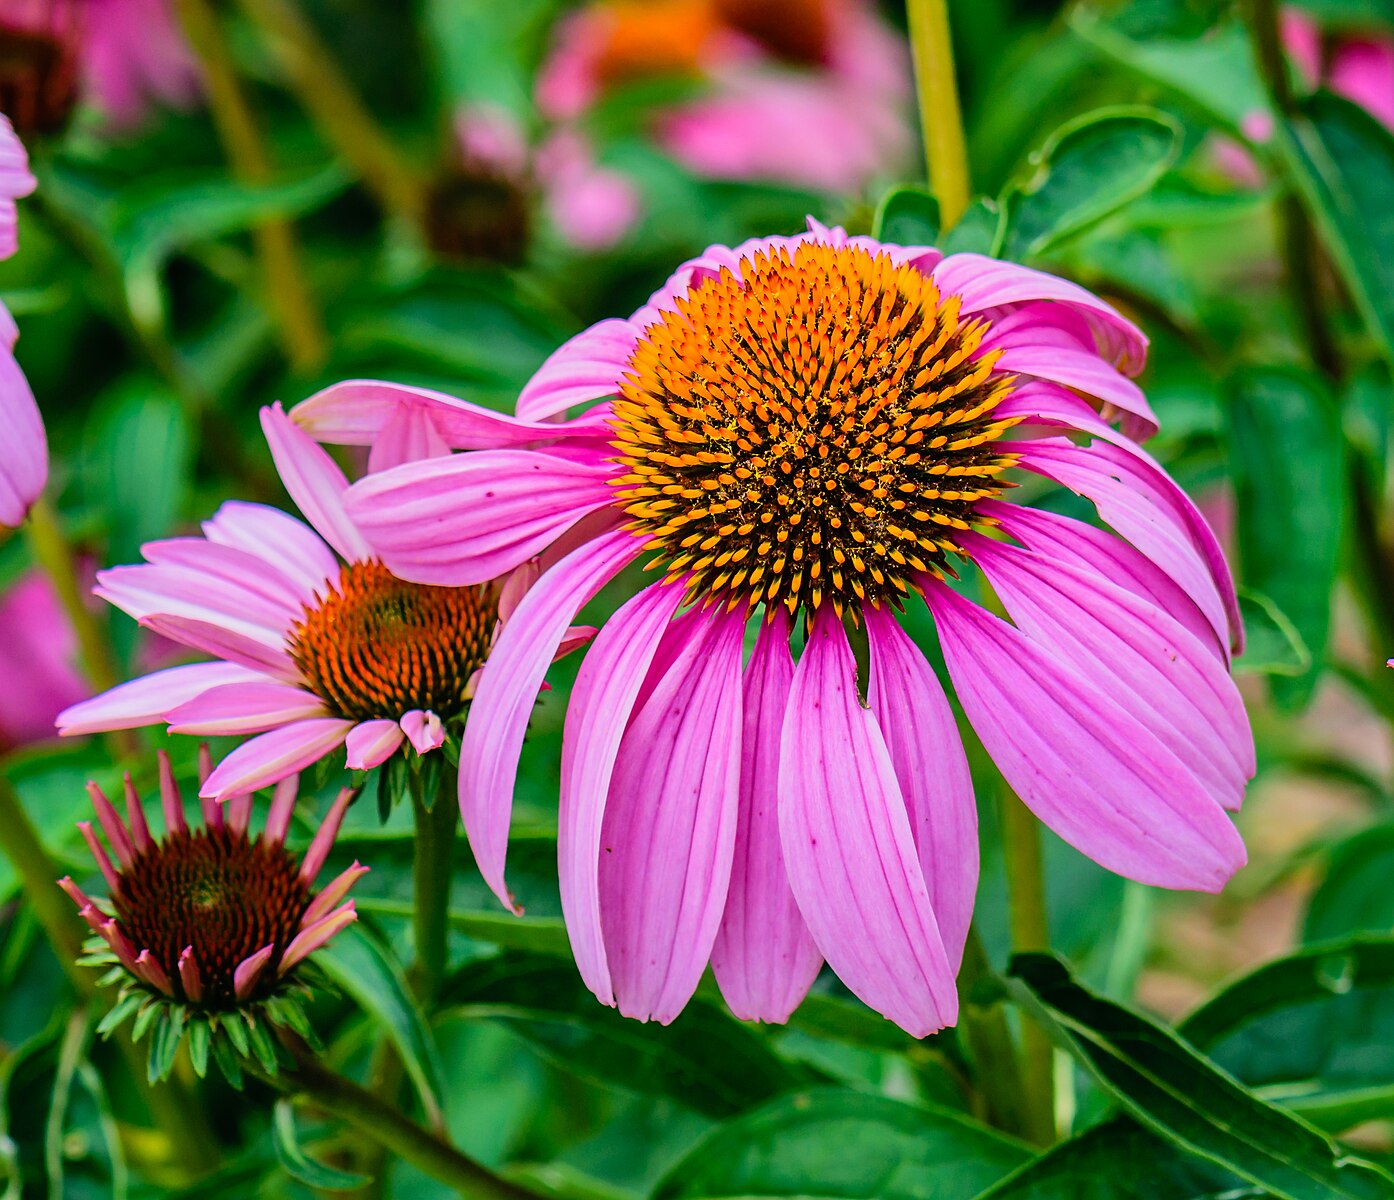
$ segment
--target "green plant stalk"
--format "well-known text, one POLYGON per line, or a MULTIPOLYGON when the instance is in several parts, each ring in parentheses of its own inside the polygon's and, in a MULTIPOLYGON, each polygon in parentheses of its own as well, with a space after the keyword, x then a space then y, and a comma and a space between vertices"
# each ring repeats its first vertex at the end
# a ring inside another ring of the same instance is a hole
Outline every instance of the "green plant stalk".
POLYGON ((356 1083, 319 1065, 309 1053, 291 1046, 296 1065, 271 1077, 255 1072, 265 1082, 292 1097, 303 1097, 322 1111, 342 1119, 385 1149, 471 1200, 539 1200, 539 1194, 505 1180, 466 1156, 443 1136, 433 1133, 405 1117, 398 1106, 377 1096, 356 1083))
POLYGON ((416 960, 410 975, 419 998, 430 1008, 444 980, 448 963, 449 905, 454 845, 459 818, 457 797, 458 778, 456 772, 443 762, 434 803, 429 809, 414 792, 412 797, 416 831, 413 862, 414 896, 413 926, 416 960))
MULTIPOLYGON (((57 886, 58 870, 42 843, 8 778, 0 773, 0 852, 12 862, 19 876, 24 894, 73 988, 82 999, 104 1011, 110 1007, 111 991, 97 988, 95 972, 77 963, 83 952, 84 927, 70 901, 57 886)), ((173 1080, 160 1085, 149 1084, 144 1053, 125 1035, 116 1039, 138 1091, 182 1163, 196 1173, 212 1167, 220 1158, 214 1136, 203 1119, 203 1109, 173 1080)))
POLYGON ((978 985, 991 980, 994 974, 976 927, 970 926, 958 979, 960 1002, 959 1028, 974 1065, 974 1082, 985 1109, 984 1116, 989 1123, 1009 1133, 1026 1137, 1030 1132, 1016 1051, 999 994, 986 998, 975 998, 973 994, 978 985))
POLYGON ((907 12, 929 186, 938 202, 944 229, 952 228, 967 208, 971 194, 970 173, 956 81, 947 0, 908 0, 907 12))
POLYGON ((349 163, 386 211, 414 224, 420 221, 425 205, 424 187, 413 164, 402 158, 389 135, 378 124, 336 64, 334 58, 305 17, 290 0, 240 0, 244 13, 262 32, 278 58, 295 93, 324 136, 349 163))
MULTIPOLYGON (((1004 783, 1001 795, 1000 819, 1005 871, 1008 885, 1011 942, 1014 952, 1049 951, 1049 943, 1040 824, 1016 795, 1004 783)), ((1025 1113, 1023 1135, 1044 1146, 1056 1139, 1053 1046, 1041 1025, 1022 1013, 1022 1091, 1025 1113)))
MULTIPOLYGON (((236 178, 251 186, 270 183, 273 170, 253 113, 240 84, 226 42, 226 36, 207 0, 177 0, 184 30, 202 65, 213 119, 236 178)), ((283 217, 268 217, 257 223, 252 235, 263 272, 267 301, 278 319, 274 322, 289 361, 297 371, 310 372, 322 365, 328 356, 328 341, 316 303, 307 284, 291 221, 283 217)))

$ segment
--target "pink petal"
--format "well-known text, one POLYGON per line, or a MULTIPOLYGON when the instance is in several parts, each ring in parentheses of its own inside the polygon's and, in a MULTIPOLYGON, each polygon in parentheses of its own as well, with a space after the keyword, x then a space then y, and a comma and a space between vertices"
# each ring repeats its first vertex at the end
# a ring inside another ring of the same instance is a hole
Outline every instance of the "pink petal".
POLYGON ((182 832, 188 828, 184 814, 182 798, 168 753, 160 749, 157 754, 159 781, 164 822, 167 835, 182 832))
POLYGON ((18 242, 16 199, 32 194, 38 182, 30 170, 26 151, 8 119, 0 114, 0 259, 10 258, 16 251, 18 242))
POLYGON ((348 509, 389 568, 400 577, 420 582, 455 586, 484 583, 501 576, 540 552, 582 517, 614 502, 614 494, 608 483, 616 467, 601 460, 584 465, 537 451, 498 450, 473 452, 406 465, 359 481, 349 492, 348 509))
POLYGON ((262 634, 254 637, 216 622, 169 615, 158 614, 141 619, 141 625, 170 640, 193 649, 237 664, 248 670, 271 676, 285 682, 299 682, 299 672, 290 656, 284 649, 270 645, 262 634))
POLYGON ((301 923, 302 928, 307 928, 329 914, 344 898, 357 880, 368 873, 370 869, 356 861, 337 876, 317 895, 306 910, 301 923))
MULTIPOLYGON (((44 426, 28 382, 11 352, 13 339, 10 335, 8 345, 0 347, 0 526, 15 528, 22 523, 29 509, 44 489, 48 474, 48 451, 44 426)), ((14 326, 8 313, 0 304, 0 320, 13 332, 14 326)))
POLYGON ((368 461, 368 473, 376 473, 404 463, 445 456, 450 453, 450 448, 439 434, 432 415, 423 405, 405 404, 394 409, 384 422, 371 448, 368 461))
POLYGON ((739 787, 739 811, 732 870, 723 921, 710 957, 721 992, 733 1014, 742 1019, 784 1023, 803 998, 823 963, 790 889, 779 837, 777 804, 779 743, 794 667, 788 644, 789 628, 783 609, 762 625, 744 680, 742 752, 739 787))
POLYGON ((863 609, 870 651, 869 704, 882 732, 898 783, 906 801, 912 833, 947 957, 955 972, 959 965, 972 916, 978 881, 978 842, 977 809, 971 775, 954 716, 936 673, 889 609, 863 609))
POLYGON ((959 699, 981 740, 1009 784, 1036 815, 1064 839, 1111 871, 1153 886, 1218 891, 1246 859, 1243 844, 1228 817, 1172 752, 1105 692, 1048 649, 935 580, 926 580, 926 599, 935 615, 945 656, 959 699))
POLYGON ((691 623, 687 639, 645 706, 633 717, 617 756, 603 819, 598 867, 602 926, 607 961, 618 1008, 626 1016, 668 1024, 690 1000, 708 963, 725 905, 736 832, 741 732, 741 667, 744 615, 717 611, 691 623))
POLYGON ((302 860, 299 875, 304 884, 312 884, 326 861, 335 841, 347 810, 359 794, 357 789, 343 787, 316 832, 302 860))
POLYGON ((192 946, 187 946, 180 954, 177 965, 178 971, 185 996, 196 1004, 202 997, 203 989, 202 980, 192 946))
POLYGON ((277 845, 283 844, 288 832, 298 798, 299 776, 293 773, 279 781, 274 788, 272 801, 267 817, 263 835, 269 843, 277 845))
POLYGON ((460 772, 461 816, 482 877, 504 905, 513 907, 504 879, 508 829, 519 760, 527 727, 547 668, 574 615, 608 582, 642 552, 642 541, 623 530, 612 530, 579 547, 545 573, 524 595, 509 621, 501 628, 489 657, 480 674, 462 740, 461 761, 470 767, 460 772))
POLYGON ((170 732, 198 736, 235 736, 264 732, 295 721, 327 715, 323 701, 312 693, 285 684, 263 681, 227 685, 210 689, 191 700, 170 710, 165 716, 170 726, 170 732))
POLYGON ((443 724, 438 715, 431 711, 413 710, 403 715, 400 721, 401 728, 419 756, 423 755, 439 747, 445 740, 443 724))
POLYGON ((399 723, 388 719, 360 722, 349 733, 346 740, 347 758, 346 766, 351 770, 368 770, 378 766, 389 758, 401 744, 405 735, 399 723))
POLYGON ((429 414, 431 425, 445 446, 462 450, 514 448, 585 434, 596 437, 607 433, 607 427, 595 416, 571 422, 543 422, 521 413, 518 419, 437 391, 382 381, 354 380, 337 383, 295 406, 290 417, 315 440, 332 444, 374 446, 395 413, 411 411, 429 414))
POLYGON ((212 624, 274 650, 280 650, 298 613, 287 604, 269 600, 237 582, 218 578, 201 571, 173 565, 140 564, 111 568, 98 572, 94 593, 141 622, 152 616, 180 618, 212 624))
POLYGON ((268 944, 237 965, 234 971, 234 987, 236 997, 240 1000, 246 999, 252 992, 275 951, 275 944, 268 944))
POLYGON ((315 590, 283 572, 278 563, 244 549, 196 537, 183 537, 147 543, 140 548, 148 563, 179 568, 231 584, 240 592, 249 593, 284 618, 293 621, 302 617, 305 604, 313 599, 315 590))
POLYGON ((906 804, 875 715, 859 703, 854 659, 839 619, 827 605, 817 619, 795 671, 781 736, 779 826, 790 884, 816 944, 843 982, 863 1001, 917 1038, 956 1022, 958 1004, 953 971, 946 955, 912 836, 906 804))
POLYGON ((343 743, 354 722, 335 718, 322 717, 297 722, 260 735, 244 743, 225 758, 203 784, 201 796, 217 799, 243 792, 254 791, 283 779, 316 761, 343 743))
POLYGON ((345 928, 357 920, 353 900, 314 924, 302 930, 289 944, 279 966, 279 974, 285 975, 308 956, 320 948, 345 928))
MULTIPOLYGON (((602 925, 599 870, 604 814, 621 742, 650 665, 683 595, 682 586, 654 584, 639 592, 605 623, 583 662, 574 687, 564 726, 559 809, 558 848, 561 901, 573 952, 583 980, 602 1003, 616 1003, 602 925)), ((516 615, 509 632, 519 623, 516 615)))
POLYGON ((119 863, 123 869, 130 866, 134 857, 134 849, 128 830, 113 806, 95 782, 89 781, 87 790, 103 832, 119 863))
POLYGON ((62 735, 71 736, 138 727, 162 722, 166 711, 179 706, 212 688, 235 683, 267 683, 266 674, 233 663, 216 662, 193 664, 165 669, 120 685, 98 696, 69 707, 57 717, 56 725, 62 735))
POLYGON ((543 421, 564 413, 573 406, 616 394, 638 339, 638 331, 629 321, 611 318, 599 322, 571 338, 551 354, 523 388, 516 405, 518 418, 528 421, 543 421))
POLYGON ((261 423, 279 474, 290 496, 313 527, 342 557, 350 561, 360 561, 372 557, 372 550, 344 509, 344 494, 348 487, 347 479, 328 454, 284 414, 279 403, 261 410, 261 423))
POLYGON ((976 535, 967 547, 1021 630, 1100 685, 1133 719, 1155 733, 1223 807, 1237 809, 1255 769, 1253 740, 1243 702, 1223 663, 1202 643, 1158 607, 1109 582, 1098 572, 1069 566, 976 535))
POLYGON ((203 523, 202 528, 208 541, 242 550, 269 563, 297 585, 300 594, 306 597, 323 592, 326 582, 340 578, 340 564, 331 548, 305 523, 278 509, 263 505, 229 500, 223 504, 211 519, 203 523))

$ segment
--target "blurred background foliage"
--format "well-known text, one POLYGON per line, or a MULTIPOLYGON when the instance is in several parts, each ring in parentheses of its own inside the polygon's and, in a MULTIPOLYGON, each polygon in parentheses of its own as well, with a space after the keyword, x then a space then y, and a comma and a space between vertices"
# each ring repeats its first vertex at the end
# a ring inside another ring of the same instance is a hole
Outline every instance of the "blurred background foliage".
MULTIPOLYGON (((1390 1195, 1376 1177, 1343 1167, 1319 1128, 1374 1162, 1394 1162, 1394 675, 1394 510, 1386 465, 1394 410, 1394 135, 1352 103, 1303 88, 1276 114, 1243 13, 1221 0, 954 0, 951 6, 975 189, 984 196, 943 243, 1031 262, 1076 279, 1133 313, 1153 340, 1143 384, 1163 424, 1150 448, 1203 504, 1237 558, 1251 645, 1238 665, 1256 726, 1261 767, 1240 820, 1252 862, 1219 898, 1157 893, 1112 876, 1046 835, 1051 943, 1075 968, 1073 983, 1046 960, 1019 962, 1009 985, 1074 1057, 1056 1104, 1071 1137, 1046 1154, 990 1127, 974 1073, 990 1069, 954 1030, 915 1044, 824 978, 787 1029, 739 1025, 709 987, 670 1028, 629 1024, 586 994, 569 959, 555 886, 555 803, 562 716, 576 663, 559 664, 539 705, 522 767, 511 874, 526 916, 500 912, 460 844, 452 905, 454 972, 443 1010, 425 1024, 405 997, 411 857, 409 813, 355 805, 331 865, 372 864, 359 893, 363 923, 329 953, 336 992, 321 1001, 327 1063, 361 1078, 382 1038, 392 1037, 417 1083, 409 1110, 442 1109, 450 1135, 472 1156, 550 1194, 580 1197, 817 1196, 884 1198, 1390 1195), (1285 284, 1303 229, 1319 239, 1295 291, 1285 284), (1151 1022, 1179 1019, 1182 1044, 1151 1022)), ((636 219, 602 249, 580 249, 550 217, 541 165, 485 178, 461 155, 460 113, 502 111, 536 148, 550 131, 534 100, 539 69, 566 5, 556 0, 251 0, 179 2, 186 28, 205 31, 206 103, 153 110, 137 128, 115 132, 86 110, 62 133, 28 140, 39 191, 21 206, 20 254, 0 267, 0 291, 23 330, 18 353, 45 416, 54 458, 50 489, 81 571, 136 559, 141 542, 189 529, 228 496, 285 504, 254 415, 346 377, 390 377, 505 409, 550 350, 589 322, 636 308, 679 261, 712 243, 799 229, 806 215, 896 240, 941 240, 913 151, 855 191, 697 177, 658 144, 652 118, 701 86, 680 72, 625 80, 580 118, 595 163, 629 181, 636 219), (228 72, 258 129, 251 155, 228 132, 216 73, 228 72)), ((193 1160, 158 1130, 117 1046, 94 1039, 97 1002, 73 992, 9 863, 0 856, 0 1197, 448 1195, 405 1163, 385 1163, 314 1107, 274 1109, 269 1090, 200 1084, 193 1160)), ((85 869, 76 832, 87 777, 112 786, 126 766, 151 790, 155 734, 60 744, 8 728, 4 772, 60 872, 85 869)), ((993 964, 1006 963, 1009 933, 991 764, 977 756, 985 857, 977 920, 993 964)), ((1394 34, 1389 0, 1316 0, 1302 5, 1327 38, 1394 34)), ((89 682, 123 678, 164 653, 117 612, 95 609, 115 656, 83 665, 89 682)), ((32 675, 19 643, 44 622, 15 607, 2 617, 8 707, 32 675)), ((12 597, 34 569, 35 540, 16 536, 0 549, 0 594, 12 597)), ((169 740, 181 773, 193 773, 193 747, 169 740)), ((624 594, 623 581, 594 602, 601 613, 624 594)), ((903 31, 905 12, 887 2, 883 18, 903 31)), ((991 984, 973 1003, 1001 1013, 991 984)))

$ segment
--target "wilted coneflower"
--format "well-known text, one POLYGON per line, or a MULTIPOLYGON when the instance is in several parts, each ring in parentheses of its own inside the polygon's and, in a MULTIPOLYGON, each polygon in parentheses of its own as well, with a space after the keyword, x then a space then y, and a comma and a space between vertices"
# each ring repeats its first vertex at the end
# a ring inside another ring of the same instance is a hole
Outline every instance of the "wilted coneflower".
MULTIPOLYGON (((79 825, 109 891, 106 900, 91 900, 69 877, 59 881, 95 934, 90 963, 113 968, 103 982, 122 983, 122 994, 102 1026, 107 1033, 134 1016, 137 1039, 151 1028, 151 1075, 167 1076, 182 1038, 188 1037, 195 1067, 203 1075, 211 1051, 230 1078, 239 1079, 236 1055, 252 1053, 272 1071, 278 1061, 270 1026, 282 1025, 303 1036, 312 1036, 301 1003, 309 991, 297 976, 309 956, 357 918, 348 892, 367 869, 356 862, 317 893, 312 889, 355 793, 347 788, 339 794, 301 860, 284 846, 297 796, 297 778, 289 777, 277 786, 262 834, 250 830, 253 800, 250 794, 229 797, 226 807, 205 800, 202 827, 189 827, 168 756, 161 752, 158 765, 165 832, 158 838, 150 831, 139 794, 126 774, 126 821, 94 782, 88 787, 106 844, 105 848, 89 821, 79 825)), ((205 749, 201 754, 201 778, 210 768, 205 749)))
POLYGON ((1218 890, 1245 858, 1227 810, 1238 807, 1254 764, 1251 733, 1227 663, 1241 630, 1228 568, 1197 509, 1133 438, 1156 429, 1148 403, 1131 379, 1146 354, 1143 335, 1105 302, 1061 278, 980 256, 882 244, 810 223, 810 233, 708 249, 629 320, 604 320, 558 349, 521 393, 517 416, 530 427, 586 401, 610 426, 604 441, 579 419, 533 449, 482 451, 400 466, 350 488, 346 510, 395 573, 430 584, 470 584, 561 543, 569 550, 530 589, 489 655, 462 743, 461 810, 482 874, 507 903, 503 871, 513 786, 532 699, 568 621, 619 570, 645 555, 658 577, 607 621, 580 668, 564 729, 559 844, 562 902, 578 966, 594 994, 632 1016, 670 1021, 690 998, 709 959, 731 1008, 742 1017, 785 1020, 826 959, 855 994, 915 1035, 956 1020, 955 974, 970 921, 977 878, 976 808, 964 751, 940 680, 895 615, 906 605, 928 604, 959 701, 1006 779, 1048 826, 1106 867, 1151 885, 1218 890), (1005 500, 1013 480, 1048 479, 1090 499, 1113 532, 1005 500), (950 585, 960 563, 976 563, 1011 617, 1006 621, 950 585), (865 638, 870 674, 859 681, 849 625, 865 638), (759 615, 750 663, 742 662, 747 618, 759 615), (808 634, 797 663, 790 650, 796 621, 808 634))
MULTIPOLYGON (((444 744, 448 726, 463 716, 490 644, 532 573, 526 568, 507 582, 489 580, 464 588, 425 586, 395 577, 376 557, 342 506, 347 480, 334 461, 276 406, 262 411, 263 427, 284 484, 314 528, 272 507, 230 501, 203 528, 204 536, 163 540, 143 546, 146 563, 100 571, 96 592, 158 634, 222 660, 159 670, 63 711, 56 724, 66 736, 166 722, 173 732, 205 736, 259 734, 225 757, 204 785, 204 795, 220 798, 272 784, 347 743, 347 766, 370 770, 406 743, 423 755, 444 744)), ((377 439, 370 468, 437 451, 408 421, 377 439)), ((568 652, 589 631, 572 631, 560 652, 568 652)))
MULTIPOLYGON (((19 331, 7 309, 0 302, 0 531, 18 526, 47 483, 48 453, 44 426, 28 383, 13 354, 19 331)), ((0 260, 13 256, 18 246, 16 200, 33 192, 36 186, 24 148, 8 120, 0 114, 0 260)))

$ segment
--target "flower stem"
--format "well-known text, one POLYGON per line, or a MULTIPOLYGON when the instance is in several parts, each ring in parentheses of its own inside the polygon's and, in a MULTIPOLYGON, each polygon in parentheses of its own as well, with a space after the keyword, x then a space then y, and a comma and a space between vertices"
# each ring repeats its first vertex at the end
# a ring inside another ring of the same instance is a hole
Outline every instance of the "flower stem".
POLYGON ((939 204, 941 220, 945 229, 953 227, 968 205, 971 191, 969 168, 956 81, 947 0, 908 0, 907 10, 929 184, 939 204))
POLYGON ((989 1123, 1010 1133, 1026 1136, 1030 1128, 1023 1102, 1021 1076, 1014 1045, 999 995, 985 1000, 973 997, 978 984, 992 978, 993 972, 976 927, 970 927, 958 980, 960 995, 960 1029, 974 1065, 974 1082, 986 1108, 985 1116, 989 1123))
POLYGON ((426 1129, 404 1116, 397 1106, 382 1099, 352 1081, 320 1066, 311 1055, 297 1047, 290 1047, 296 1061, 294 1068, 261 1079, 290 1096, 302 1095, 322 1110, 346 1121, 382 1147, 471 1200, 537 1200, 537 1193, 506 1181, 462 1153, 445 1138, 426 1129))
MULTIPOLYGON (((71 904, 57 886, 59 872, 40 839, 9 780, 0 773, 0 851, 16 868, 25 896, 77 995, 105 1010, 110 1005, 109 993, 97 988, 95 972, 78 964, 82 951, 82 924, 71 904)), ((202 1118, 203 1109, 174 1080, 158 1085, 149 1084, 144 1054, 127 1036, 120 1036, 117 1040, 137 1090, 183 1164, 196 1173, 216 1164, 219 1154, 214 1136, 202 1118)))
MULTIPOLYGON (((177 0, 185 32, 203 67, 213 119, 235 175, 244 183, 257 187, 272 181, 272 167, 251 108, 240 85, 227 45, 225 34, 207 0, 177 0)), ((277 318, 275 324, 288 358, 296 371, 309 372, 324 364, 329 348, 320 315, 306 281, 291 221, 274 215, 259 222, 254 231, 254 241, 261 264, 267 299, 277 318)))
POLYGON ((457 775, 443 762, 434 803, 427 809, 422 797, 412 791, 416 833, 414 844, 414 932, 416 959, 411 975, 419 997, 429 1005, 438 993, 448 966, 448 915, 454 844, 458 822, 457 775))
POLYGON ((339 69, 334 58, 302 13, 288 0, 240 0, 243 11, 266 36, 287 75, 289 83, 326 138, 332 143, 386 210, 415 224, 424 209, 424 190, 415 168, 400 156, 391 138, 379 125, 339 69))
MULTIPOLYGON (((1002 843, 1008 888, 1011 942, 1014 952, 1049 950, 1049 943, 1040 828, 1035 817, 1014 793, 1003 785, 1000 809, 1002 843)), ((1035 1021, 1022 1016, 1023 1081, 1022 1092, 1026 1115, 1024 1134, 1042 1145, 1055 1141, 1053 1047, 1045 1032, 1035 1021)))

